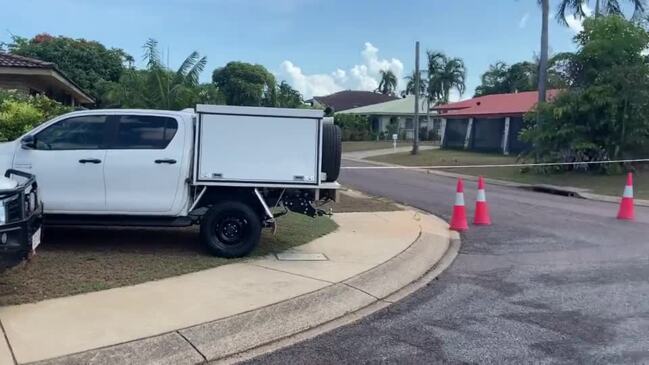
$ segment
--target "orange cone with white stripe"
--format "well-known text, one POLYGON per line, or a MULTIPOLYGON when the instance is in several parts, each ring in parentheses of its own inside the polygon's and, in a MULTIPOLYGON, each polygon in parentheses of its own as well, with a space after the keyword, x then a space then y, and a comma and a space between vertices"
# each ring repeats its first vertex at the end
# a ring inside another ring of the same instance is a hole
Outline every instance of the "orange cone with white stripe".
POLYGON ((458 178, 455 200, 450 226, 451 229, 457 231, 464 231, 468 229, 468 225, 466 217, 466 213, 464 199, 464 188, 462 179, 458 178))
POLYGON ((628 173, 627 180, 620 206, 617 218, 621 220, 634 220, 634 210, 633 177, 632 173, 628 173))
POLYGON ((478 182, 478 192, 476 200, 474 223, 476 225, 491 225, 491 220, 490 218, 488 205, 486 200, 485 185, 484 179, 480 175, 478 182))

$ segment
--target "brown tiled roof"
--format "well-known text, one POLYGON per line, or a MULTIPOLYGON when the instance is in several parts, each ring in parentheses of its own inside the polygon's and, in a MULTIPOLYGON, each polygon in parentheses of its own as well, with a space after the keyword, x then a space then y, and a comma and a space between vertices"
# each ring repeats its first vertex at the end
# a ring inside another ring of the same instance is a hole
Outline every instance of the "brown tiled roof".
POLYGON ((49 62, 27 57, 11 54, 0 52, 0 67, 14 68, 43 69, 50 70, 57 73, 73 86, 88 99, 94 103, 94 99, 71 79, 58 69, 55 63, 49 62))
POLYGON ((337 112, 359 107, 381 103, 398 99, 396 96, 386 95, 374 92, 366 91, 345 90, 325 96, 313 97, 317 102, 330 108, 335 112, 337 112))
POLYGON ((55 69, 56 67, 54 63, 42 61, 37 59, 31 58, 10 54, 4 53, 0 53, 0 67, 9 67, 30 68, 55 69))

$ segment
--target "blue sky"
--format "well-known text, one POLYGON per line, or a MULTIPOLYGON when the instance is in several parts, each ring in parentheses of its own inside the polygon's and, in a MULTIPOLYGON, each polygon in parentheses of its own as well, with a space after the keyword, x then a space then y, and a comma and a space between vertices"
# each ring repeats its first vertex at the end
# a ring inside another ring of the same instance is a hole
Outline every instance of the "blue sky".
MULTIPOLYGON (((0 15, 0 41, 8 41, 11 34, 30 37, 41 32, 97 40, 110 47, 122 48, 141 61, 142 46, 148 37, 157 39, 164 50, 169 50, 170 65, 175 68, 193 49, 208 57, 208 66, 202 77, 203 82, 210 80, 212 70, 232 60, 238 60, 263 64, 280 79, 285 79, 308 97, 344 89, 370 89, 376 86, 379 69, 390 68, 400 76, 408 75, 414 67, 414 42, 420 40, 422 49, 441 50, 451 56, 464 58, 468 71, 467 93, 463 97, 470 97, 488 65, 497 61, 513 62, 532 59, 539 47, 540 12, 535 0, 391 0, 109 0, 27 0, 15 1, 3 0, 0 15)), ((552 20, 550 44, 553 52, 574 50, 572 39, 579 22, 573 22, 572 28, 561 26, 552 20)))

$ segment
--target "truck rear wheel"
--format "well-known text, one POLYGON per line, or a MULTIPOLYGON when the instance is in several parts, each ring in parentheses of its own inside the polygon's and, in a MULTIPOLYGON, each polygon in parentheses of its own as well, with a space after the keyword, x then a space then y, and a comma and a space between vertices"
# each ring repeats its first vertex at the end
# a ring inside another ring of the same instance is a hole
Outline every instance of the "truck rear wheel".
POLYGON ((200 233, 202 241, 211 253, 219 257, 232 258, 245 256, 255 249, 259 242, 262 227, 260 218, 256 212, 248 205, 244 203, 236 201, 226 201, 213 206, 208 211, 203 217, 200 227, 200 233))
POLYGON ((332 124, 323 124, 322 171, 326 173, 326 182, 333 182, 337 180, 339 176, 341 163, 342 145, 341 132, 340 127, 332 124))

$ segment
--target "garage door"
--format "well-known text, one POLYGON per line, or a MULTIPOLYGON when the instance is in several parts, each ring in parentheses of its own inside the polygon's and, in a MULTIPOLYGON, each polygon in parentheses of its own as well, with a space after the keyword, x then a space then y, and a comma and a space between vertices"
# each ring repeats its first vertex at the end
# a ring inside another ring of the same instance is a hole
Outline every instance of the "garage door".
POLYGON ((446 129, 444 139, 444 147, 453 148, 464 148, 465 141, 467 128, 468 124, 468 119, 448 119, 446 125, 446 129))
POLYGON ((483 151, 497 152, 501 150, 502 146, 502 139, 504 130, 505 120, 504 118, 492 119, 485 119, 478 118, 474 119, 473 128, 471 139, 471 149, 483 151))
POLYGON ((516 154, 528 150, 532 145, 520 140, 519 137, 520 132, 523 128, 523 118, 519 117, 510 119, 509 142, 509 152, 516 154))

